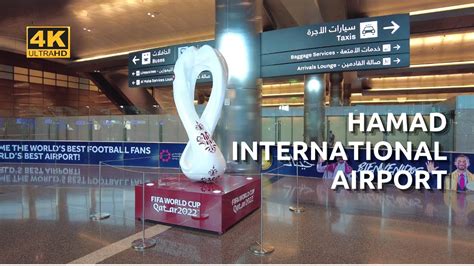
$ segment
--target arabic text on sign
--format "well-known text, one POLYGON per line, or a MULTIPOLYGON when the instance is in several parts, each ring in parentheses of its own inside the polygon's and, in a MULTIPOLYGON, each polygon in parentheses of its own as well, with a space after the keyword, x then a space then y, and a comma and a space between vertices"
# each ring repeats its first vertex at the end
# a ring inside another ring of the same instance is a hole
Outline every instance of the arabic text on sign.
POLYGON ((163 49, 154 51, 152 55, 152 56, 156 57, 158 56, 167 55, 171 53, 171 49, 169 48, 167 49, 163 49))

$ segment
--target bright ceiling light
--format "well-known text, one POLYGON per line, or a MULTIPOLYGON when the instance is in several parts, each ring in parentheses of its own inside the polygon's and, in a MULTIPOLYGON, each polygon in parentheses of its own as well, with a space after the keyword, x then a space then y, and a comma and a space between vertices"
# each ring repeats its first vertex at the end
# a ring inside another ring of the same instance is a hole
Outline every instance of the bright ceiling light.
POLYGON ((423 49, 425 46, 444 45, 456 45, 460 44, 465 45, 469 45, 468 43, 474 41, 474 32, 463 32, 461 33, 454 33, 439 35, 431 35, 417 36, 410 38, 410 48, 418 48, 421 46, 423 49))
POLYGON ((154 18, 159 15, 159 12, 149 12, 146 14, 152 18, 154 18))
POLYGON ((262 104, 262 107, 272 107, 289 106, 302 106, 305 104, 302 102, 297 102, 295 103, 276 103, 262 104))
MULTIPOLYGON (((403 97, 402 98, 398 97, 394 99, 384 99, 376 98, 365 100, 352 100, 351 103, 354 104, 368 104, 375 103, 379 104, 384 103, 413 103, 434 102, 441 102, 447 100, 447 98, 437 98, 415 99, 410 99, 403 97)), ((262 104, 262 107, 279 107, 283 105, 292 106, 304 106, 304 102, 297 102, 295 103, 278 103, 262 104)), ((329 102, 324 103, 327 105, 328 103, 329 102)))
POLYGON ((445 89, 464 88, 474 88, 474 84, 468 84, 470 85, 465 85, 445 86, 435 86, 419 87, 415 87, 395 88, 386 88, 370 89, 366 91, 370 92, 375 92, 394 91, 398 91, 417 90, 428 90, 445 89))
POLYGON ((270 84, 265 84, 262 86, 263 88, 272 87, 290 86, 296 87, 297 86, 304 86, 304 82, 292 82, 288 83, 284 83, 270 84))
MULTIPOLYGON (((395 99, 383 99, 385 100, 378 99, 377 101, 367 100, 351 101, 352 104, 360 103, 358 104, 365 103, 400 103, 398 99, 399 98, 395 99)), ((404 103, 412 103, 431 102, 439 102, 447 100, 446 98, 429 98, 427 99, 406 99, 405 98, 404 103)))
POLYGON ((456 61, 458 62, 453 62, 437 63, 419 64, 414 65, 410 65, 410 68, 430 67, 443 66, 448 66, 461 65, 474 64, 474 61, 456 61))
POLYGON ((446 74, 426 75, 408 76, 390 77, 372 78, 369 80, 378 82, 381 81, 395 81, 405 80, 426 79, 454 79, 454 78, 458 79, 460 78, 465 79, 472 78, 474 77, 474 73, 457 73, 453 74, 446 74))
POLYGON ((472 4, 467 4, 450 6, 438 8, 428 9, 425 10, 413 11, 409 13, 412 16, 425 14, 432 13, 442 12, 456 10, 470 8, 474 7, 474 3, 470 3, 472 4))
POLYGON ((282 96, 280 97, 295 96, 304 96, 304 92, 296 92, 294 93, 278 93, 266 94, 262 94, 262 97, 277 97, 282 96))
POLYGON ((407 98, 405 97, 397 97, 397 102, 403 103, 407 101, 407 98))

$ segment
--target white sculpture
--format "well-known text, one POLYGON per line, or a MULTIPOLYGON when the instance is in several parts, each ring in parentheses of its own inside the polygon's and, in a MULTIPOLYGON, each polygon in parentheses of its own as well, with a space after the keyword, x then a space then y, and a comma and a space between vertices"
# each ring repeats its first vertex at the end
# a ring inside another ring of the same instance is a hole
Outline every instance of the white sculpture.
POLYGON ((178 113, 187 133, 189 140, 180 158, 180 167, 184 174, 190 179, 196 181, 212 182, 224 173, 226 168, 226 162, 219 148, 212 137, 215 128, 220 116, 225 96, 225 92, 227 85, 228 72, 225 60, 221 54, 216 50, 208 45, 205 45, 199 49, 192 47, 187 48, 179 57, 174 68, 175 78, 173 84, 173 94, 175 103, 178 113), (201 117, 199 117, 194 107, 194 93, 196 81, 198 76, 201 72, 206 70, 212 72, 213 85, 210 97, 207 105, 201 117))

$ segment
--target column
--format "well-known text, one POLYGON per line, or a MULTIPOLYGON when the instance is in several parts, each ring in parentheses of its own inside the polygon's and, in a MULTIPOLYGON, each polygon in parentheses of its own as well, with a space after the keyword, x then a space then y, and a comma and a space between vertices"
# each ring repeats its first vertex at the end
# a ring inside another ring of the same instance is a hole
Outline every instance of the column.
POLYGON ((351 104, 351 84, 344 84, 343 97, 343 106, 350 106, 351 104))
POLYGON ((232 161, 232 145, 234 141, 240 142, 244 141, 251 145, 252 141, 261 141, 261 89, 260 68, 260 43, 259 34, 262 29, 261 19, 262 1, 228 0, 216 0, 216 26, 215 30, 216 42, 216 47, 223 55, 227 62, 229 70, 229 82, 222 114, 214 136, 227 162, 227 172, 248 173, 256 173, 260 171, 260 164, 252 160, 236 162, 232 161))
POLYGON ((342 86, 343 76, 342 72, 332 72, 334 73, 330 73, 330 106, 341 106, 342 104, 342 86))
POLYGON ((305 76, 304 87, 304 140, 307 144, 312 141, 322 144, 324 138, 325 124, 325 83, 324 74, 319 74, 317 75, 309 75, 305 76))

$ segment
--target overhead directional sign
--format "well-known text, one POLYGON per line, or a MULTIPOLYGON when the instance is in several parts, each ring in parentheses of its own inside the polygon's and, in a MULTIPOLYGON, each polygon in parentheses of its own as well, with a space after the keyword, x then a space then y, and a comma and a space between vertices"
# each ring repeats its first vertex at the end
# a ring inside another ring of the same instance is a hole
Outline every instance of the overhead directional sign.
MULTIPOLYGON (((409 14, 402 14, 379 17, 372 17, 290 28, 265 32, 261 34, 261 78, 317 73, 325 73, 339 71, 351 71, 406 67, 410 66, 410 49, 409 45, 410 31, 409 14)), ((199 47, 206 44, 214 47, 214 41, 207 41, 152 49, 129 54, 128 66, 129 70, 129 87, 148 87, 171 86, 174 78, 173 68, 180 54, 190 46, 199 47)), ((213 80, 210 73, 202 72, 197 82, 207 82, 213 80)))
POLYGON ((278 30, 263 32, 261 37, 262 43, 262 54, 265 54, 314 48, 374 42, 383 42, 397 40, 409 39, 410 33, 409 14, 393 15, 388 16, 346 20, 344 21, 289 28, 278 30))
POLYGON ((164 66, 159 66, 146 68, 134 69, 130 72, 133 77, 145 77, 163 75, 172 75, 173 73, 174 65, 166 65, 164 66))
POLYGON ((129 55, 129 69, 134 68, 140 68, 153 66, 164 65, 169 65, 174 64, 177 58, 176 53, 176 49, 173 47, 165 47, 165 48, 149 50, 133 53, 129 55))
MULTIPOLYGON (((198 48, 206 44, 214 47, 214 41, 203 41, 205 42, 200 42, 163 47, 159 48, 130 53, 128 59, 128 75, 129 87, 144 87, 165 86, 169 86, 172 84, 174 77, 173 69, 177 59, 188 47, 193 46, 198 48)), ((207 82, 211 80, 210 73, 202 73, 198 78, 198 82, 207 82)))
POLYGON ((398 53, 409 53, 409 40, 403 40, 399 41, 383 42, 337 46, 333 46, 320 48, 300 50, 271 54, 266 54, 262 55, 261 65, 267 65, 282 64, 299 62, 331 59, 353 57, 379 55, 398 53))
POLYGON ((405 53, 406 54, 383 55, 362 57, 346 58, 304 62, 289 64, 280 64, 276 65, 262 66, 261 71, 262 76, 267 77, 271 77, 317 73, 322 73, 344 71, 350 71, 374 69, 381 69, 391 67, 405 67, 409 66, 409 54, 405 53))
MULTIPOLYGON (((128 82, 129 80, 129 87, 152 87, 171 86, 173 83, 174 79, 174 75, 173 74, 171 75, 148 76, 135 76, 132 78, 129 77, 128 82)), ((197 79, 197 83, 204 82, 208 82, 212 81, 212 76, 210 72, 206 71, 200 74, 197 79)))
POLYGON ((406 67, 410 65, 409 48, 410 27, 408 14, 347 20, 338 22, 328 23, 264 32, 261 37, 261 77, 270 77, 317 73, 322 73, 338 71, 351 71, 390 68, 406 67))

